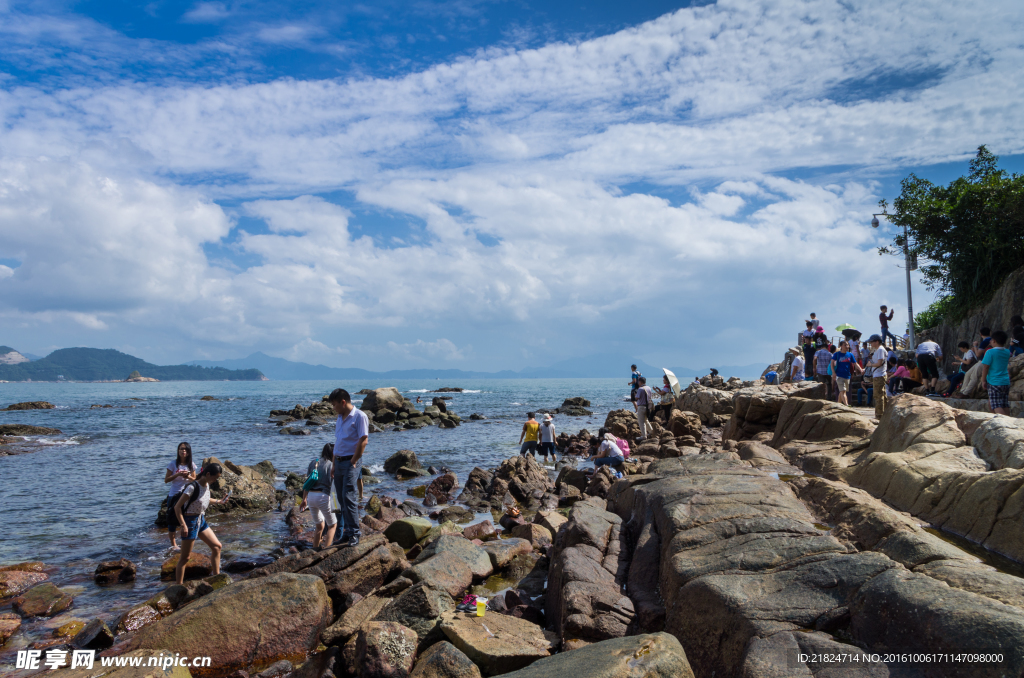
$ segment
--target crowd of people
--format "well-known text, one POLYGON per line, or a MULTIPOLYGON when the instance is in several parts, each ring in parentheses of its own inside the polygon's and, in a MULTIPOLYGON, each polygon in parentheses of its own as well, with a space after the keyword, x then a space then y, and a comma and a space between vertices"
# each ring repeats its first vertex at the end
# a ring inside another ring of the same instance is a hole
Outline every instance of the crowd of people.
MULTIPOLYGON (((942 377, 940 367, 943 357, 941 346, 932 340, 923 341, 911 350, 897 351, 902 342, 888 330, 895 311, 882 304, 879 315, 880 331, 861 343, 862 333, 853 328, 842 329, 844 337, 836 347, 813 312, 805 323, 806 329, 798 335, 800 345, 789 350, 791 357, 787 375, 766 374, 769 383, 780 377, 793 382, 812 380, 825 384, 826 398, 850 406, 851 386, 856 376, 862 376, 856 391, 856 404, 874 405, 876 417, 882 417, 889 399, 899 394, 923 388, 924 395, 949 397, 965 382, 981 384, 986 386, 991 412, 1008 415, 1009 376, 1008 364, 1010 357, 1024 352, 1024 321, 1019 315, 1011 318, 1011 332, 981 327, 980 337, 971 344, 962 340, 957 347, 960 353, 952 362, 957 371, 949 377, 949 385, 939 394, 938 387, 942 377), (969 376, 976 365, 975 379, 971 381, 969 376)), ((902 347, 909 346, 909 336, 905 336, 902 347)))
MULTIPOLYGON (((302 492, 301 510, 310 509, 315 525, 313 547, 324 548, 333 545, 337 525, 341 522, 341 545, 354 546, 360 542, 359 502, 362 498, 362 460, 368 440, 369 422, 367 415, 352 404, 350 395, 345 389, 335 389, 327 398, 337 416, 335 427, 335 442, 324 445, 319 458, 310 462, 302 492)), ((213 574, 219 574, 222 545, 204 517, 211 504, 228 504, 231 492, 218 500, 212 500, 210 486, 218 481, 223 471, 220 464, 211 462, 199 469, 193 461, 191 445, 183 441, 178 447, 174 461, 168 464, 164 481, 168 484, 167 507, 168 532, 172 549, 181 550, 175 572, 177 584, 183 583, 186 565, 197 539, 207 544, 211 550, 213 574), (181 533, 181 545, 176 544, 179 529, 181 533)))

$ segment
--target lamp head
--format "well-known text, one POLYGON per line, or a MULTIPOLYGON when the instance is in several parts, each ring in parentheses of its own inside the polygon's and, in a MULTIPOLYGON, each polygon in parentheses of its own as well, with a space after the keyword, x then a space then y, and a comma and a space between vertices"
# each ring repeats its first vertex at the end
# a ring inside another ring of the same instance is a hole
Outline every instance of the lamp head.
POLYGON ((879 227, 879 221, 876 216, 873 216, 873 217, 871 221, 871 225, 874 229, 879 227))

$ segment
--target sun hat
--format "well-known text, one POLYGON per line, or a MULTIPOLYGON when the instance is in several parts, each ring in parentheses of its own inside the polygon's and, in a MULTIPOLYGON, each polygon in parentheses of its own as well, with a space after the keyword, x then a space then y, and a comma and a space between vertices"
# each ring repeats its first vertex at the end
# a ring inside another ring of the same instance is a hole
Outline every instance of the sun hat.
POLYGON ((553 418, 551 414, 545 414, 544 419, 544 421, 549 421, 553 420, 553 418))
POLYGON ((817 332, 819 332, 823 333, 824 331, 823 327, 822 326, 818 326, 816 329, 817 332))

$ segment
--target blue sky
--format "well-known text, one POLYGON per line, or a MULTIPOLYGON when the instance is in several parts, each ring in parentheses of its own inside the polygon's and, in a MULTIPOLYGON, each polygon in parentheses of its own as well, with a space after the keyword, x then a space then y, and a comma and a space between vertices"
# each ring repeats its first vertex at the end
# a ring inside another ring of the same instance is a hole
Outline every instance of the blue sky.
MULTIPOLYGON (((896 307, 901 328, 907 300, 900 262, 876 255, 888 233, 867 228, 878 199, 895 197, 900 179, 911 171, 943 183, 962 173, 975 148, 984 142, 1015 172, 1024 164, 1019 4, 995 1, 984 13, 956 3, 731 0, 723 3, 355 2, 0 2, 0 342, 36 354, 71 345, 119 348, 158 363, 241 357, 257 350, 295 360, 378 369, 430 366, 486 370, 512 369, 612 351, 667 365, 745 364, 776 359, 813 309, 832 327, 845 321, 873 331, 880 302, 896 307)), ((933 295, 917 285, 914 307, 925 308, 933 295)))

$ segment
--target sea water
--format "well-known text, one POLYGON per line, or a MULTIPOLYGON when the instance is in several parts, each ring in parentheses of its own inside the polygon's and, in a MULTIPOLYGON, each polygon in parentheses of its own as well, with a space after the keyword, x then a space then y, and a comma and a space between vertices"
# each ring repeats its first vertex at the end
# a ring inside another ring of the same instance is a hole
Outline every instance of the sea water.
MULTIPOLYGON (((473 467, 493 468, 518 451, 519 435, 529 409, 555 409, 565 398, 581 396, 591 401, 592 417, 555 416, 556 431, 574 433, 584 427, 595 433, 610 410, 628 406, 628 372, 622 379, 424 380, 364 381, 171 382, 151 383, 0 383, 0 408, 14 402, 45 400, 57 406, 54 410, 0 412, 0 423, 20 423, 61 429, 63 435, 50 438, 34 452, 0 457, 0 565, 35 559, 60 568, 52 580, 77 594, 72 616, 110 618, 167 585, 159 581, 159 564, 169 556, 167 532, 152 525, 165 493, 164 472, 180 441, 190 442, 196 464, 209 455, 248 466, 269 459, 282 475, 289 470, 302 473, 333 435, 333 420, 308 436, 281 435, 279 427, 267 421, 270 410, 306 406, 338 387, 349 389, 358 407, 360 389, 394 386, 422 409, 436 396, 451 396, 446 405, 463 419, 456 429, 429 427, 418 430, 371 434, 364 461, 384 482, 365 486, 366 497, 375 491, 407 500, 407 490, 425 479, 399 482, 383 475, 382 461, 399 449, 413 449, 424 466, 451 467, 462 484, 473 467), (97 562, 127 557, 139 566, 137 582, 103 589, 91 583, 97 562), (465 388, 463 393, 431 393, 442 386, 465 388), (468 419, 473 412, 487 417, 479 422, 468 419), (217 400, 201 401, 207 394, 217 400)), ((239 555, 267 554, 287 535, 282 513, 249 516, 217 515, 210 522, 224 545, 224 561, 239 555)))

